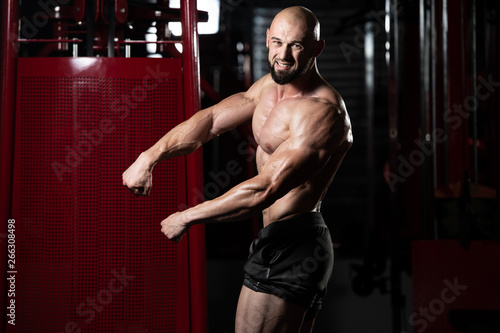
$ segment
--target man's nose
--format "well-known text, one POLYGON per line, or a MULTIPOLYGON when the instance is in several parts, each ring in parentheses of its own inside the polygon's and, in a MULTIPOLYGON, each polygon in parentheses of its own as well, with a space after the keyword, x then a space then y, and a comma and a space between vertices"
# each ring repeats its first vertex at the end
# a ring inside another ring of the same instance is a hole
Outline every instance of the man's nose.
POLYGON ((285 60, 290 60, 291 58, 291 48, 289 45, 285 44, 280 48, 279 53, 279 55, 278 53, 280 59, 285 60))

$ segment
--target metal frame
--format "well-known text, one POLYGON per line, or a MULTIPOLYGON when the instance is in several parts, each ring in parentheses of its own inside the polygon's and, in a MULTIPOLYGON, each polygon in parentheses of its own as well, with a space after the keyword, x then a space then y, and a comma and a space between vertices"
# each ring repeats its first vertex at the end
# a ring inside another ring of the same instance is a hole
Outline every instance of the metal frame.
MULTIPOLYGON (((2 68, 1 83, 1 116, 0 123, 1 127, 0 148, 0 161, 1 165, 0 180, 0 207, 1 229, 0 233, 7 235, 7 220, 14 217, 11 214, 12 199, 11 196, 13 183, 12 179, 13 167, 14 137, 14 129, 15 87, 17 48, 16 40, 17 36, 13 32, 17 31, 18 25, 18 1, 12 0, 4 0, 2 3, 2 27, 1 64, 2 68)), ((1 240, 0 254, 3 258, 7 258, 7 246, 3 246, 3 240, 7 241, 7 237, 1 240)), ((4 309, 6 308, 6 287, 1 290, 1 303, 4 309)), ((2 272, 7 272, 7 260, 3 259, 0 265, 2 272)), ((2 316, 0 323, 1 327, 5 327, 6 320, 6 316, 2 316)), ((5 278, 2 282, 4 287, 6 286, 5 278)))
MULTIPOLYGON (((2 25, 1 64, 2 68, 1 91, 1 135, 0 158, 1 162, 0 185, 1 196, 0 207, 2 226, 0 233, 7 234, 7 220, 16 217, 11 215, 12 211, 14 136, 15 123, 16 67, 18 55, 18 43, 31 42, 31 40, 20 40, 17 35, 19 18, 19 2, 14 0, 5 0, 2 4, 2 25)), ((182 56, 184 101, 185 118, 189 118, 200 109, 200 72, 197 25, 198 15, 196 0, 182 0, 181 5, 181 20, 183 32, 182 41, 183 49, 182 56)), ((190 273, 190 302, 191 332, 207 332, 208 326, 206 296, 206 278, 205 243, 204 226, 200 225, 190 229, 188 238, 189 246, 189 270, 201 272, 194 278, 190 273)), ((202 155, 202 151, 198 151, 186 158, 186 168, 187 174, 196 174, 196 177, 186 177, 187 188, 203 188, 202 155)), ((2 303, 6 308, 6 288, 2 288, 2 303)), ((0 253, 5 259, 7 247, 2 245, 0 253)), ((0 323, 1 327, 5 327, 7 317, 3 316, 0 323)), ((6 271, 6 260, 2 260, 0 266, 6 271)), ((114 56, 115 44, 107 55, 114 56)), ((189 204, 195 204, 195 198, 187 198, 189 204)), ((73 39, 67 42, 78 42, 73 39)), ((159 43, 173 43, 160 41, 159 43)), ((6 279, 2 283, 6 286, 6 279)))
MULTIPOLYGON (((184 75, 184 101, 185 117, 188 118, 200 109, 201 105, 200 96, 200 83, 199 44, 197 28, 197 13, 196 0, 184 0, 181 5, 181 13, 183 33, 182 37, 183 41, 183 52, 182 52, 184 75)), ((208 306, 206 303, 206 283, 199 283, 207 278, 194 277, 190 273, 191 285, 191 292, 190 299, 192 332, 206 332, 208 328, 208 321, 207 316, 208 306)), ((191 228, 189 235, 189 242, 190 272, 192 267, 196 267, 201 272, 206 272, 206 260, 193 260, 200 259, 205 252, 205 244, 204 225, 199 225, 191 228)), ((199 177, 187 177, 187 188, 203 188, 203 182, 202 173, 200 169, 202 165, 202 151, 199 150, 194 153, 186 157, 187 174, 199 174, 199 177)), ((195 204, 195 198, 192 197, 187 200, 190 205, 195 204)))

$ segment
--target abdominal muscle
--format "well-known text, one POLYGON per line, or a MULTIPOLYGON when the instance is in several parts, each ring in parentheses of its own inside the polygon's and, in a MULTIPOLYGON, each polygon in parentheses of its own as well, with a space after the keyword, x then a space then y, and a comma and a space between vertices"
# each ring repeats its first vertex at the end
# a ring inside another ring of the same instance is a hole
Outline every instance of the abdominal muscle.
POLYGON ((263 216, 263 226, 265 227, 273 222, 280 220, 289 218, 298 214, 313 211, 319 211, 321 201, 314 202, 314 204, 304 204, 305 200, 298 199, 303 196, 299 194, 293 195, 292 200, 287 200, 290 195, 291 197, 293 190, 284 197, 278 200, 272 205, 266 209, 262 212, 263 216))
MULTIPOLYGON (((293 189, 284 196, 276 201, 262 212, 263 216, 263 225, 264 227, 275 221, 286 219, 298 214, 313 211, 319 211, 322 199, 331 180, 327 179, 323 179, 327 174, 323 172, 320 172, 305 183, 293 189)), ((259 146, 256 153, 258 171, 260 171, 260 166, 264 165, 270 155, 263 151, 259 146)))

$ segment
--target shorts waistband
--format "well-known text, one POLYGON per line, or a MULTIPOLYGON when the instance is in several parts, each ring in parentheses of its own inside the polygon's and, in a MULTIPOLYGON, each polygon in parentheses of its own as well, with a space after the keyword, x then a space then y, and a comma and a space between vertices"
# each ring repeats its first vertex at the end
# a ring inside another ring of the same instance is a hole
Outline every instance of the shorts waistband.
POLYGON ((274 234, 275 232, 307 230, 313 227, 327 227, 323 218, 321 212, 308 212, 304 213, 301 213, 285 219, 275 221, 271 223, 259 231, 259 238, 265 237, 269 235, 274 234))

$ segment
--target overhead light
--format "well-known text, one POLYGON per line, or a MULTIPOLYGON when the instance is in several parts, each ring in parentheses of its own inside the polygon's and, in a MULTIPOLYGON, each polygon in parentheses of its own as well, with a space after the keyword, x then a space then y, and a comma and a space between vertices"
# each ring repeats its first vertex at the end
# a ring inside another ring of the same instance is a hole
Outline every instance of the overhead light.
MULTIPOLYGON (((220 0, 205 0, 197 2, 197 10, 204 11, 208 12, 208 22, 198 22, 198 32, 200 35, 207 34, 214 34, 218 33, 219 29, 220 4, 220 0)), ((180 22, 170 22, 168 25, 169 30, 171 31, 173 35, 178 36, 182 35, 182 28, 180 22)), ((180 0, 170 0, 169 4, 171 8, 180 8, 180 0)))

